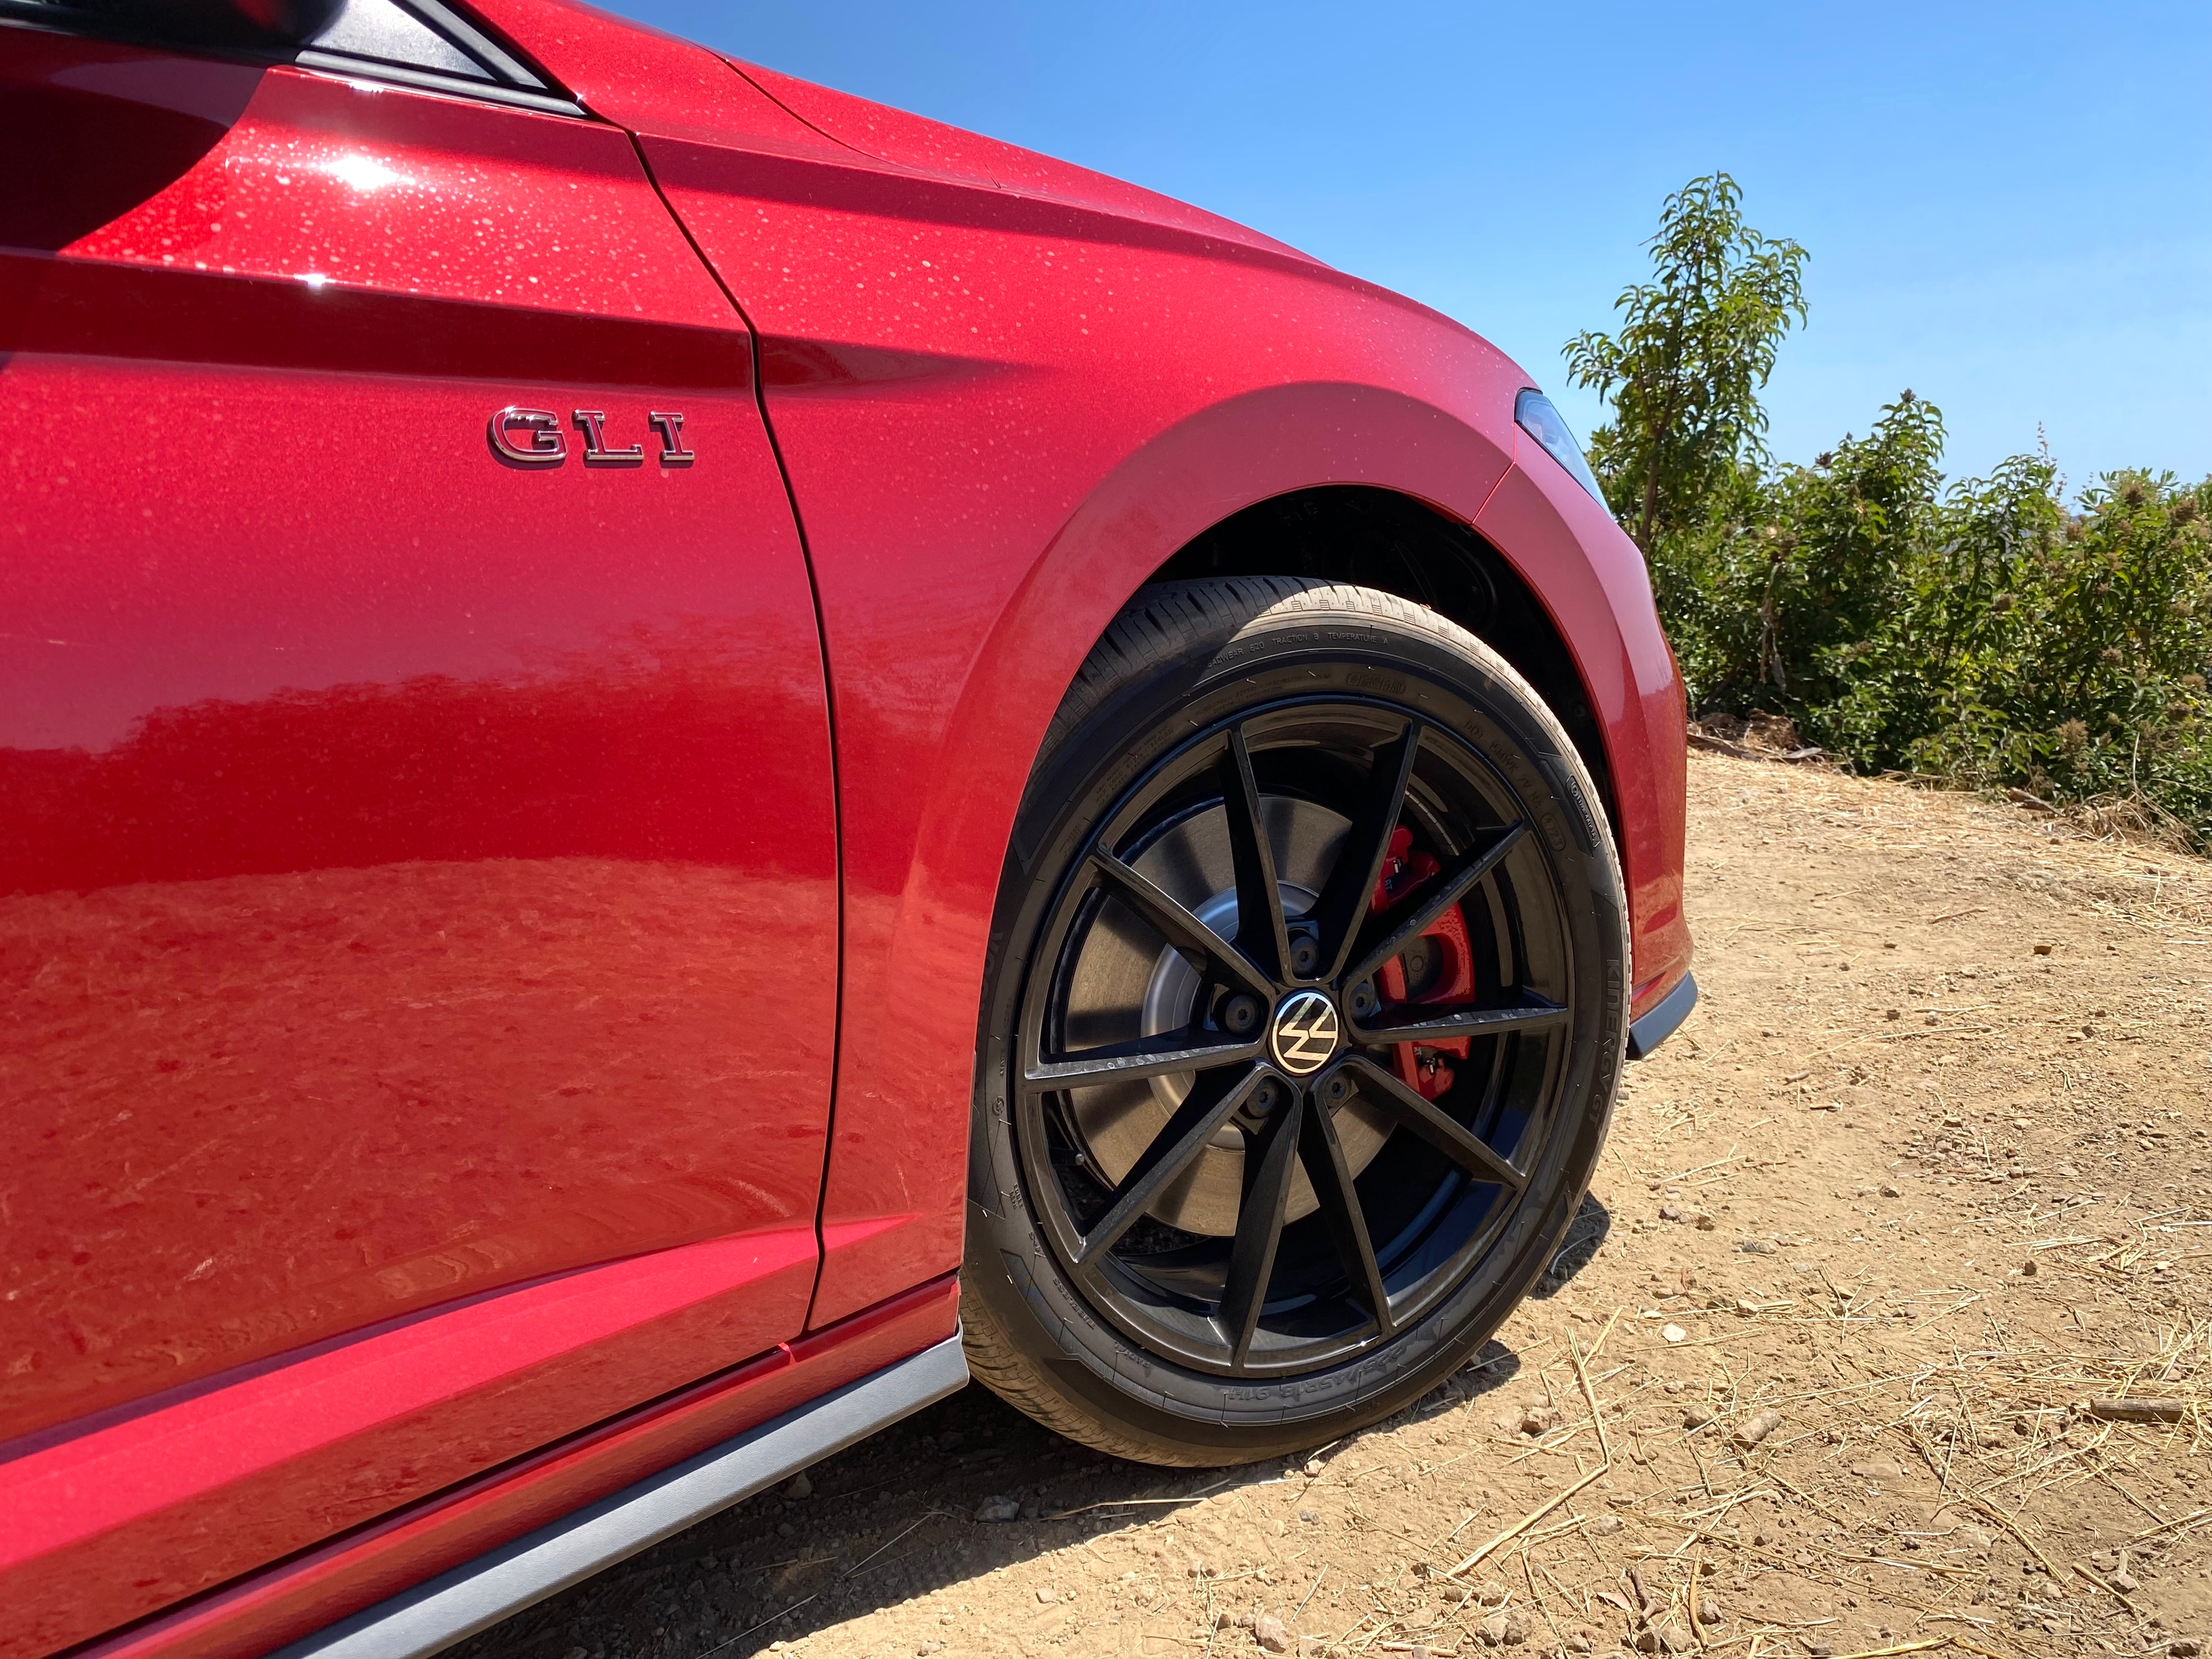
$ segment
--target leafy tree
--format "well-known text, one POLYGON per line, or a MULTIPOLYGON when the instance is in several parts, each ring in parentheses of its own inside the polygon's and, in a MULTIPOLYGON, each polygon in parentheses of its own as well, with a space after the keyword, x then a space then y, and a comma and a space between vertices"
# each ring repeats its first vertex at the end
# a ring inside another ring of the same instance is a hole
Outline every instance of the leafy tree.
POLYGON ((1571 379, 1611 402, 1614 417, 1592 435, 1591 461, 1618 517, 1649 554, 1666 536, 1695 526, 1744 464, 1764 462, 1765 418, 1758 398, 1792 320, 1807 317, 1801 278, 1806 252, 1796 242, 1771 240, 1743 223, 1740 186, 1724 172, 1693 179, 1667 199, 1652 247, 1653 280, 1628 287, 1614 303, 1622 320, 1617 335, 1583 331, 1565 349, 1571 379))

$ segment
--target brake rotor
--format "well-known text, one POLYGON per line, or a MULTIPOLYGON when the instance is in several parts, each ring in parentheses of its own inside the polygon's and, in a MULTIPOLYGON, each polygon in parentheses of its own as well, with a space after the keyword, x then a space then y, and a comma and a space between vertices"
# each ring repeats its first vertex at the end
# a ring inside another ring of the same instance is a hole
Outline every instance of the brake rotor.
MULTIPOLYGON (((1067 981, 1066 1043, 1073 1049, 1181 1031, 1190 1024, 1205 987, 1198 972, 1133 911, 1109 897, 1093 919, 1067 981)), ((1089 1166, 1109 1186, 1118 1185, 1188 1095, 1194 1076, 1179 1073, 1070 1091, 1074 1121, 1089 1166)), ((1233 942, 1237 922, 1233 863, 1225 812, 1217 805, 1184 818, 1153 842, 1133 862, 1134 868, 1233 942)), ((1349 818, 1295 796, 1270 795, 1261 799, 1261 810, 1287 915, 1295 921, 1310 911, 1334 866, 1349 818)), ((1155 1220, 1191 1234, 1226 1237, 1235 1232, 1243 1187, 1244 1136, 1232 1119, 1146 1212, 1155 1220)), ((1334 1121, 1349 1166, 1355 1176, 1376 1156, 1394 1126, 1356 1096, 1334 1111, 1334 1121)), ((1298 1220, 1319 1206, 1302 1166, 1294 1173, 1286 1218, 1298 1220)))

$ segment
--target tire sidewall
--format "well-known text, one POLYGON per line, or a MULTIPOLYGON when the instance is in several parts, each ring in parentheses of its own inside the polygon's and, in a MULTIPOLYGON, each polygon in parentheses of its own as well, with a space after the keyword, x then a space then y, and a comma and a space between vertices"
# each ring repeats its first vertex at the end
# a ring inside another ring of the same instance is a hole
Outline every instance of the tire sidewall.
POLYGON ((1550 1261, 1578 1206, 1602 1142, 1624 1057, 1628 975, 1626 916, 1617 862, 1583 767, 1540 700, 1498 657, 1439 619, 1429 629, 1356 610, 1270 608, 1234 630, 1138 672, 1079 718, 1042 760, 1018 813, 1000 892, 984 990, 971 1162, 968 1294, 985 1299, 991 1318, 1057 1389, 1125 1435, 1166 1443, 1182 1462, 1196 1454, 1234 1461, 1293 1449, 1382 1417, 1425 1394, 1486 1343, 1550 1261), (1013 1129, 1016 1032, 1030 957, 1059 891, 1097 815, 1191 737, 1243 709, 1285 697, 1384 699, 1459 737, 1516 797, 1559 886, 1570 949, 1571 1021, 1557 1122, 1524 1200, 1462 1281, 1413 1328, 1335 1368, 1297 1376, 1229 1378, 1186 1369, 1142 1351, 1093 1309, 1059 1265, 1030 1210, 1013 1129))

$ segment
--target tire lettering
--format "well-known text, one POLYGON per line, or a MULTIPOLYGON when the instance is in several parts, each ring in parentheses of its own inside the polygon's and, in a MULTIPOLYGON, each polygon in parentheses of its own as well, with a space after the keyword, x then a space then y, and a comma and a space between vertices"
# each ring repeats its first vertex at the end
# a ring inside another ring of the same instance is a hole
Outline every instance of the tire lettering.
POLYGON ((1403 696, 1407 684, 1405 679, 1370 670, 1352 669, 1344 675, 1344 684, 1350 689, 1376 690, 1392 696, 1403 696))

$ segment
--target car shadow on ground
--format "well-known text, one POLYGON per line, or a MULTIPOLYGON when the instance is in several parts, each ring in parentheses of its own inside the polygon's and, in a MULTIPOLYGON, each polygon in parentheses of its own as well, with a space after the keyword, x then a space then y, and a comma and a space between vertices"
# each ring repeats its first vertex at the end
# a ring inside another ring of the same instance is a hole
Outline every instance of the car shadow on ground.
MULTIPOLYGON (((981 1386, 973 1386, 813 1467, 801 1480, 754 1497, 453 1649, 459 1659, 735 1659, 1040 1555, 1104 1536, 1236 1486, 1293 1479, 1306 1453, 1231 1469, 1171 1470, 1126 1462, 1073 1443, 1030 1421, 981 1386), (1019 1517, 1000 1523, 977 1519, 989 1499, 1011 1499, 1019 1517)), ((1380 1426, 1388 1429, 1455 1408, 1509 1384, 1521 1370, 1516 1354, 1492 1340, 1466 1369, 1380 1426)), ((1609 1213, 1587 1197, 1534 1295, 1550 1296, 1589 1262, 1610 1231, 1609 1213)), ((957 1632, 945 1632, 947 1650, 957 1651, 957 1632)))
POLYGON ((1556 1294, 1588 1266, 1611 1237, 1612 1214, 1594 1194, 1585 1194, 1546 1272, 1538 1279, 1529 1293, 1535 1299, 1546 1299, 1556 1294))

